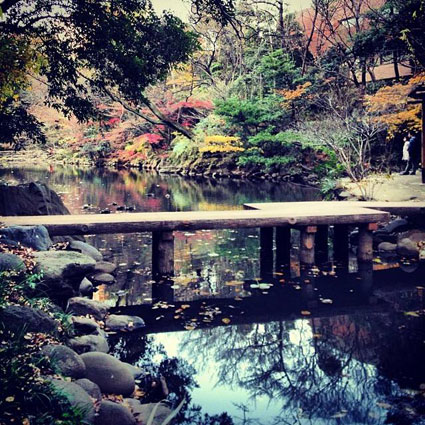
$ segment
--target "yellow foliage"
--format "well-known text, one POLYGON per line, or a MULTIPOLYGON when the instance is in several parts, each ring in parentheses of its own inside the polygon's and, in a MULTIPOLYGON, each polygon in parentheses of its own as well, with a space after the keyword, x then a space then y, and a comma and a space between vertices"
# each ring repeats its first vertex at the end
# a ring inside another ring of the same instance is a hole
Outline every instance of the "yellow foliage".
POLYGON ((220 152, 224 153, 237 152, 241 152, 245 150, 242 146, 242 143, 238 137, 227 136, 217 135, 211 136, 206 136, 204 140, 204 146, 200 148, 200 152, 204 152, 215 153, 220 152))

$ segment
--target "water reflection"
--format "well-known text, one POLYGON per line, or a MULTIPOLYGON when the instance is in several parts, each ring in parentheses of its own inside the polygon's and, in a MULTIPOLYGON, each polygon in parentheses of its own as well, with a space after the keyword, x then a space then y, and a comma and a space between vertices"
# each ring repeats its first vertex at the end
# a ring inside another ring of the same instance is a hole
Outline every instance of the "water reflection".
MULTIPOLYGON (((282 299, 281 315, 286 320, 276 320, 265 298, 257 309, 267 313, 260 317, 247 310, 239 322, 234 312, 231 325, 218 326, 185 332, 169 332, 150 335, 133 335, 123 339, 117 338, 117 354, 125 359, 141 365, 155 363, 157 368, 171 359, 177 370, 187 370, 193 382, 183 390, 177 386, 180 396, 184 392, 190 402, 180 418, 179 424, 200 423, 188 420, 198 404, 202 406, 202 414, 217 415, 226 411, 225 421, 212 423, 299 424, 424 424, 424 409, 423 384, 425 380, 425 367, 422 360, 425 354, 424 333, 425 324, 423 288, 414 286, 419 276, 411 279, 400 274, 389 282, 385 278, 377 281, 372 293, 376 300, 367 306, 355 304, 342 307, 337 300, 324 311, 312 310, 307 317, 294 319, 293 299, 287 303, 282 299)), ((170 389, 174 391, 175 373, 181 373, 172 370, 170 389)), ((303 295, 298 291, 299 304, 296 308, 303 308, 303 295)), ((165 317, 162 330, 170 330, 165 317)), ((148 326, 148 332, 160 330, 148 326)), ((158 373, 154 366, 152 373, 158 373)))
MULTIPOLYGON (((12 182, 21 182, 33 180, 43 181, 59 193, 72 214, 96 213, 107 208, 115 214, 120 206, 134 207, 134 211, 165 211, 241 209, 243 204, 251 202, 319 200, 319 192, 314 189, 297 185, 222 179, 189 179, 177 176, 162 175, 134 170, 122 170, 82 169, 71 167, 56 168, 52 174, 46 169, 0 169, 0 179, 12 182)), ((179 297, 187 299, 216 296, 220 289, 225 291, 224 282, 246 279, 253 279, 259 277, 258 230, 254 229, 183 232, 175 232, 175 257, 176 291, 179 297)), ((96 297, 102 300, 108 300, 111 304, 130 305, 152 302, 152 291, 151 250, 152 238, 150 233, 127 235, 99 235, 87 237, 88 241, 99 249, 106 260, 114 262, 118 267, 117 281, 115 285, 101 288, 96 297)))

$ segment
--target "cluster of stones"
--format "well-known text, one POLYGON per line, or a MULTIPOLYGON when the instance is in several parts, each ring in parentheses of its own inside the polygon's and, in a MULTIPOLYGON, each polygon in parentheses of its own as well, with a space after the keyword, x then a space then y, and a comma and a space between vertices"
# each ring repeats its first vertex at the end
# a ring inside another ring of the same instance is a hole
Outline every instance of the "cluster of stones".
MULTIPOLYGON (((69 399, 72 405, 85 412, 85 422, 97 425, 127 425, 146 424, 154 407, 155 411, 153 424, 160 424, 171 414, 170 410, 164 403, 158 406, 154 403, 144 404, 132 396, 137 389, 136 380, 145 375, 141 369, 121 361, 109 354, 108 332, 133 331, 145 327, 143 319, 136 316, 110 314, 108 304, 90 299, 96 285, 114 283, 115 264, 103 261, 102 253, 85 242, 71 240, 66 250, 47 250, 53 245, 47 231, 43 226, 29 227, 16 226, 0 230, 0 242, 13 246, 26 246, 34 249, 35 271, 42 273, 41 286, 51 294, 69 296, 66 312, 72 315, 74 336, 67 341, 66 345, 50 345, 43 347, 42 354, 50 358, 58 373, 69 380, 48 378, 57 390, 69 399), (123 402, 115 402, 104 398, 112 394, 117 396, 123 402)), ((5 308, 0 313, 2 321, 17 329, 25 325, 27 332, 43 332, 55 334, 58 323, 41 310, 24 306, 13 305, 5 308)), ((13 254, 0 253, 0 270, 14 270, 25 271, 25 266, 20 257, 13 254)))
POLYGON ((396 255, 401 257, 425 260, 425 231, 414 227, 407 219, 396 219, 383 228, 377 231, 374 236, 378 251, 382 254, 387 256, 396 255))

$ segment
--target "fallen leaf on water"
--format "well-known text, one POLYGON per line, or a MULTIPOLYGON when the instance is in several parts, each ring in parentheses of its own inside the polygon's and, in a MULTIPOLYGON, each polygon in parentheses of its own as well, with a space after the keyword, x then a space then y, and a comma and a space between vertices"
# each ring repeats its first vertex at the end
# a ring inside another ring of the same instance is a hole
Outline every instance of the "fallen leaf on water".
POLYGON ((13 402, 15 400, 14 396, 10 396, 4 399, 6 400, 4 401, 9 402, 13 402))
POLYGON ((187 330, 194 330, 195 328, 195 326, 191 325, 187 325, 183 327, 187 330))
POLYGON ((392 406, 390 404, 383 402, 377 402, 376 404, 377 406, 382 408, 385 409, 390 409, 392 406))
POLYGON ((228 324, 232 321, 228 318, 222 318, 222 322, 225 324, 228 324))
POLYGON ((413 311, 409 311, 411 312, 405 312, 404 315, 412 317, 420 317, 420 316, 417 312, 413 311))
POLYGON ((331 299, 323 299, 320 301, 324 304, 332 304, 333 302, 333 300, 331 299))
POLYGON ((231 281, 225 282, 225 285, 228 286, 233 286, 242 285, 245 283, 242 281, 235 280, 231 281))
POLYGON ((342 412, 337 412, 337 413, 331 416, 331 418, 342 418, 346 416, 347 414, 347 412, 345 411, 340 411, 342 412))
POLYGON ((189 305, 183 304, 185 305, 181 305, 181 309, 185 310, 186 309, 190 308, 190 305, 189 305))
POLYGON ((301 313, 301 315, 307 316, 311 315, 311 312, 307 310, 302 310, 301 313))

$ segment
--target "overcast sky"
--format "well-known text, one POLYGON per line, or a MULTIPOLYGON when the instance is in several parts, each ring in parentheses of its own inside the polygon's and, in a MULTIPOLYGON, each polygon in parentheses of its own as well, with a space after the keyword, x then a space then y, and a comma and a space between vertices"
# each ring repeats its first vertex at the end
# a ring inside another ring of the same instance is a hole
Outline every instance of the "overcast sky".
MULTIPOLYGON (((187 15, 189 8, 187 1, 179 0, 151 0, 156 10, 160 12, 164 10, 169 10, 179 17, 184 20, 187 15)), ((287 0, 286 2, 288 3, 290 11, 295 11, 300 10, 307 7, 311 4, 311 0, 287 0)))

